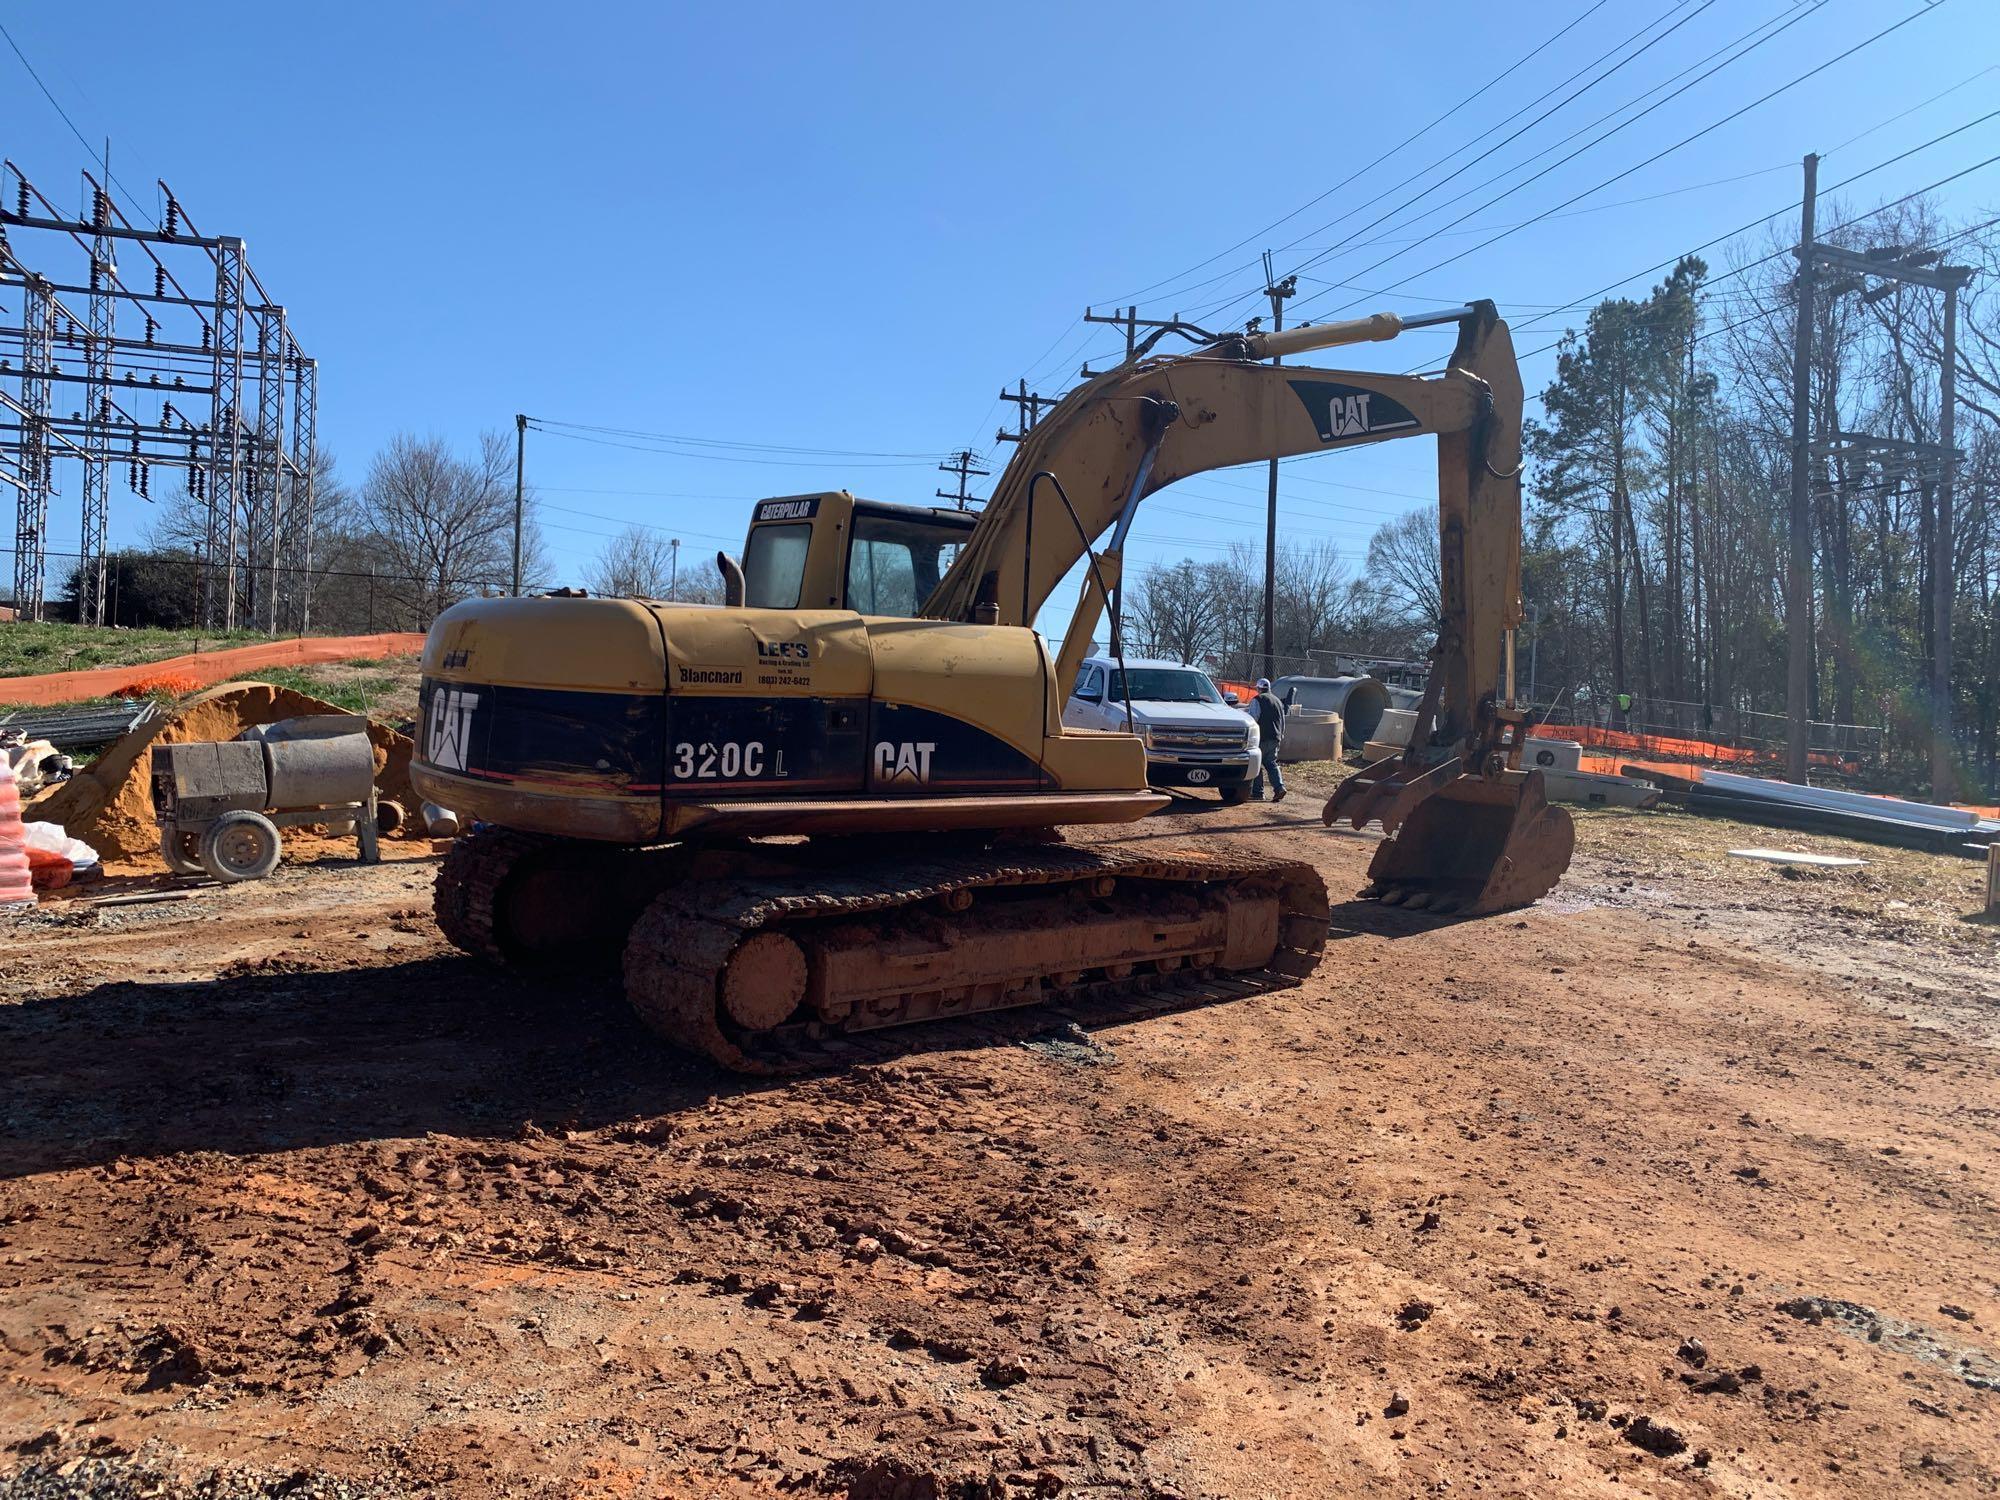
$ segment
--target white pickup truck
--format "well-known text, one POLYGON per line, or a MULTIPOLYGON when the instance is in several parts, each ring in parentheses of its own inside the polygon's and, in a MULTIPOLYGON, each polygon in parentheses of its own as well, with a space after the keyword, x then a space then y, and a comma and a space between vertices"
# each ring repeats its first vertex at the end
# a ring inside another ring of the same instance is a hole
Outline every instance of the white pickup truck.
POLYGON ((1064 726, 1136 733, 1146 746, 1149 783, 1157 787, 1214 787, 1226 805, 1245 802, 1260 768, 1259 729, 1247 714, 1228 703, 1206 674, 1194 666, 1172 661, 1126 657, 1122 673, 1117 658, 1098 656, 1084 661, 1063 713, 1064 726))

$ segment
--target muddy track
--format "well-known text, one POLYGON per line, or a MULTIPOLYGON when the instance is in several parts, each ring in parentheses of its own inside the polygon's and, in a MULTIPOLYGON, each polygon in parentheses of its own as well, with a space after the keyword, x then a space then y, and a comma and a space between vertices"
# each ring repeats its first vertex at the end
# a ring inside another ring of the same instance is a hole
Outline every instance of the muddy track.
POLYGON ((641 917, 625 949, 624 973, 628 998, 662 1037, 734 1071, 765 1076, 788 1076, 902 1052, 910 1040, 795 1026, 752 1037, 728 1026, 717 1002, 719 977, 731 954, 752 934, 826 919, 888 917, 931 902, 1000 890, 1064 890, 1095 881, 1136 882, 1153 891, 1223 887, 1248 899, 1263 891, 1279 893, 1278 946, 1265 966, 1224 974, 1216 969, 1051 983, 1044 1004, 1108 1003, 1161 991, 1188 997, 1226 977, 1240 994, 1290 987, 1312 972, 1324 943, 1327 905, 1324 886, 1312 867, 1243 856, 1050 847, 849 865, 829 873, 693 883, 668 891, 641 917))

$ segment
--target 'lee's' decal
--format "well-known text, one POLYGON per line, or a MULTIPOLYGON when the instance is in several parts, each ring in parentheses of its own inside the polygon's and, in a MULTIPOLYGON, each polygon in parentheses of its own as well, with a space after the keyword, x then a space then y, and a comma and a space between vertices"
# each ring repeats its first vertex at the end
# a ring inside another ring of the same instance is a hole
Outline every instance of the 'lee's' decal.
POLYGON ((1329 442, 1370 437, 1420 426, 1418 419, 1401 403, 1379 392, 1334 382, 1288 381, 1304 405, 1322 440, 1329 442))

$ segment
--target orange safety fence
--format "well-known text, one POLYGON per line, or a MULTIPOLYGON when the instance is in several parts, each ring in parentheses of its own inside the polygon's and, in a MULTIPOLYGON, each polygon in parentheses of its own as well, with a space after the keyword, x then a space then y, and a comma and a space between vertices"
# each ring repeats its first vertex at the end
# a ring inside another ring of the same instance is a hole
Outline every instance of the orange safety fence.
POLYGON ((0 704, 43 706, 116 696, 138 696, 159 689, 178 695, 230 680, 260 668, 336 662, 354 659, 417 655, 426 639, 422 633, 395 632, 343 637, 306 637, 181 656, 148 663, 0 679, 0 704))
MULTIPOLYGON (((1775 762, 1779 757, 1773 750, 1724 744, 1702 738, 1644 734, 1589 725, 1541 725, 1531 726, 1530 737, 1573 741, 1587 748, 1652 755, 1676 761, 1744 765, 1775 762)), ((1809 765, 1835 769, 1853 769, 1853 758, 1833 752, 1810 751, 1809 765)), ((1678 774, 1687 774, 1684 766, 1678 774)))
POLYGON ((1761 752, 1745 747, 1724 745, 1704 739, 1642 734, 1590 725, 1536 725, 1529 730, 1532 737, 1573 741, 1590 748, 1636 752, 1680 759, 1735 763, 1752 763, 1762 758, 1761 752))

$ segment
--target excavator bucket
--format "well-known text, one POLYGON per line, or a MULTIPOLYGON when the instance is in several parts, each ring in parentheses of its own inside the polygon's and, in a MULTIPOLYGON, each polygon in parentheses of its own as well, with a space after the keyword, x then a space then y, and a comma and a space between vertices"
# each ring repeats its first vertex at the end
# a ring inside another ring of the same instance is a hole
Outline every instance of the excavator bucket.
POLYGON ((1548 804, 1541 772, 1533 770, 1492 775, 1457 775, 1402 809, 1400 823, 1377 849, 1362 896, 1442 914, 1483 915, 1530 904, 1552 889, 1568 867, 1574 845, 1574 826, 1567 812, 1548 804))

